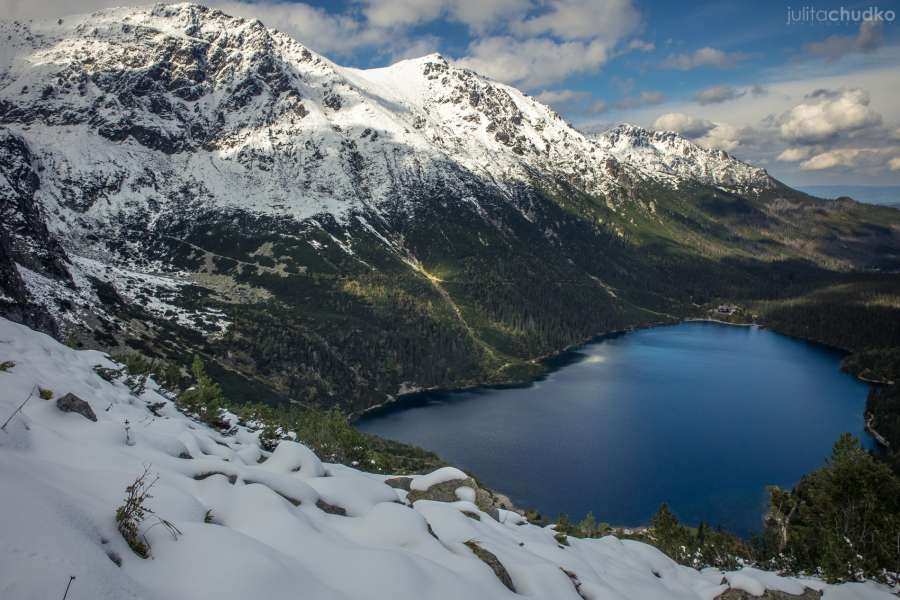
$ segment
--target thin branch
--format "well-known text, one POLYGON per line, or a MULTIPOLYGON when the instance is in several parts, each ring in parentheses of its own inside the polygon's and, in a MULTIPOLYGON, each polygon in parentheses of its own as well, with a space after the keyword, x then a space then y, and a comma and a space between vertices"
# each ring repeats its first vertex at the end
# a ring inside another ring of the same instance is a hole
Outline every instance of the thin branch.
POLYGON ((76 578, 74 575, 70 575, 70 577, 65 590, 64 595, 62 600, 66 600, 69 589, 71 584, 76 578))
POLYGON ((16 409, 4 423, 0 426, 0 430, 6 431, 6 427, 10 422, 22 409, 34 394, 37 389, 37 385, 35 384, 32 389, 28 396, 16 409))
POLYGON ((183 535, 182 531, 176 527, 173 523, 160 517, 155 513, 148 509, 147 512, 157 518, 157 522, 146 528, 142 535, 149 548, 149 542, 146 537, 146 534, 154 527, 158 525, 163 525, 165 529, 169 532, 173 539, 173 540, 177 541, 180 535, 183 535))

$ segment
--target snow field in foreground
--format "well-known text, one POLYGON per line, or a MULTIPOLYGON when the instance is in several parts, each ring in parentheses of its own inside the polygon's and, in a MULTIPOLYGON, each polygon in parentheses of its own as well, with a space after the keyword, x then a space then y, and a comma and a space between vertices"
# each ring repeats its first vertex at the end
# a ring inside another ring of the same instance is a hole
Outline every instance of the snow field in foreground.
MULTIPOLYGON (((73 350, 25 327, 0 318, 0 360, 16 363, 0 374, 0 424, 8 418, 36 386, 53 392, 49 401, 35 393, 0 435, 0 599, 9 600, 61 598, 70 576, 75 576, 67 599, 129 599, 258 598, 444 600, 528 597, 561 600, 648 600, 713 599, 730 586, 758 595, 766 588, 797 594, 805 586, 823 590, 825 600, 887 600, 894 598, 885 587, 872 584, 827 585, 817 580, 797 580, 748 568, 732 573, 679 566, 650 545, 608 537, 586 540, 569 538, 570 547, 559 546, 551 529, 529 525, 513 513, 501 511, 499 523, 467 499, 449 503, 424 500, 405 505, 406 493, 384 484, 384 477, 321 461, 301 443, 283 441, 272 454, 261 451, 256 434, 238 425, 233 435, 224 435, 181 414, 152 381, 138 398, 121 382, 108 382, 94 372, 94 365, 115 366, 102 352, 73 350), (116 528, 115 509, 122 504, 126 488, 147 466, 158 479, 148 506, 182 532, 176 541, 151 515, 141 526, 152 549, 146 560, 133 553, 116 528), (56 398, 71 392, 89 403, 98 421, 57 409, 56 398), (507 589, 489 565, 474 553, 472 544, 493 555, 508 573, 516 593, 507 589), (327 513, 316 505, 320 501, 346 510, 346 516, 327 513), (480 515, 477 521, 462 511, 480 515)), ((459 469, 445 468, 412 480, 415 491, 466 477, 459 469)))

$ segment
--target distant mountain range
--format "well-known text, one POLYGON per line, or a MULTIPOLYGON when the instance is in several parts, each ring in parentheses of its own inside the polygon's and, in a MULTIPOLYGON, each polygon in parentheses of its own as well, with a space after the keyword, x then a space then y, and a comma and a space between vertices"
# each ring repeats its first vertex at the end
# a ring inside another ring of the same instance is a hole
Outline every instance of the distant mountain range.
POLYGON ((860 202, 891 206, 900 206, 900 186, 848 185, 813 185, 811 186, 801 186, 799 189, 812 195, 828 199, 834 199, 842 197, 849 197, 860 202))
POLYGON ((368 71, 342 67, 256 20, 243 20, 198 5, 182 4, 111 10, 56 20, 0 23, 0 313, 80 344, 108 348, 124 344, 150 355, 181 361, 199 351, 232 393, 362 409, 402 390, 520 379, 536 372, 532 360, 597 333, 703 313, 708 303, 784 296, 849 272, 893 271, 900 263, 900 212, 852 202, 825 202, 785 186, 762 170, 673 134, 624 125, 586 137, 529 95, 431 55, 368 71))

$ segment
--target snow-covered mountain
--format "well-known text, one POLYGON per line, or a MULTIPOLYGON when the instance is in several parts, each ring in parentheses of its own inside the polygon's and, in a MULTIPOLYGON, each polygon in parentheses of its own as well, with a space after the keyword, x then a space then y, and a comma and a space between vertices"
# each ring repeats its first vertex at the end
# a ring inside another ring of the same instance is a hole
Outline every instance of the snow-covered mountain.
POLYGON ((594 138, 601 149, 613 155, 618 161, 632 166, 640 172, 677 186, 679 182, 690 181, 710 185, 743 190, 749 192, 770 187, 773 183, 765 170, 735 159, 722 150, 702 147, 672 131, 653 131, 627 124, 622 124, 597 134, 594 138))
POLYGON ((631 129, 592 140, 570 127, 551 110, 516 89, 452 66, 438 54, 405 61, 380 69, 360 70, 341 67, 258 21, 238 19, 191 3, 140 9, 115 9, 49 22, 4 22, 0 28, 0 120, 11 134, 26 141, 32 158, 59 175, 42 185, 41 198, 58 231, 90 216, 100 221, 119 211, 143 210, 157 216, 178 192, 194 201, 300 218, 325 213, 340 215, 361 207, 394 208, 410 179, 449 178, 459 185, 464 172, 503 187, 550 174, 592 193, 615 195, 622 185, 615 159, 643 175, 692 178, 719 185, 767 185, 762 171, 745 167, 721 153, 704 151, 683 138, 631 129), (664 169, 640 157, 648 144, 655 148, 664 169), (692 171, 683 165, 699 161, 692 171))
POLYGON ((127 257, 148 267, 140 248, 122 248, 111 258, 103 241, 119 236, 123 227, 165 231, 173 221, 183 221, 201 210, 231 210, 298 220, 327 217, 345 222, 351 214, 361 215, 389 245, 397 241, 383 221, 388 214, 413 212, 423 190, 439 188, 470 198, 472 188, 488 186, 507 198, 536 179, 549 188, 564 186, 602 197, 613 207, 632 194, 635 183, 651 178, 673 186, 686 179, 741 189, 770 185, 765 172, 695 145, 681 137, 623 126, 592 139, 571 128, 552 110, 517 90, 454 66, 438 55, 403 61, 386 68, 362 70, 341 67, 256 20, 242 20, 198 5, 180 4, 138 9, 113 9, 51 21, 0 22, 0 133, 4 138, 0 168, 8 213, 27 214, 29 223, 11 227, 10 250, 26 271, 23 278, 36 297, 48 299, 53 284, 39 277, 66 277, 60 246, 74 254, 124 264, 127 257), (40 260, 23 258, 37 251, 40 260))
POLYGON ((765 174, 671 134, 653 134, 635 129, 616 130, 593 140, 572 129, 554 111, 515 89, 453 66, 438 54, 404 61, 383 69, 360 70, 341 67, 258 21, 247 21, 196 5, 184 4, 138 9, 114 9, 47 22, 3 22, 0 28, 0 115, 5 135, 24 144, 18 155, 39 168, 41 184, 36 193, 52 232, 82 241, 117 219, 138 215, 150 225, 171 210, 199 204, 302 219, 325 213, 341 218, 354 211, 384 212, 404 208, 404 191, 426 182, 463 189, 471 177, 506 190, 537 177, 557 180, 617 200, 627 183, 626 175, 693 179, 725 186, 767 185, 765 174), (648 147, 655 149, 655 160, 646 160, 648 147))
POLYGON ((480 508, 467 475, 451 467, 404 481, 421 498, 410 503, 406 486, 387 485, 385 477, 322 461, 300 442, 282 441, 271 453, 260 448, 258 433, 238 424, 226 434, 184 416, 152 380, 138 396, 121 379, 107 380, 94 367, 119 368, 100 352, 73 350, 44 335, 0 317, 0 383, 0 419, 6 422, 0 436, 0 594, 6 600, 60 598, 69 584, 68 599, 217 599, 276 598, 388 600, 530 598, 551 600, 712 600, 730 589, 760 596, 766 589, 793 594, 822 589, 824 600, 891 600, 890 589, 872 583, 828 585, 819 580, 784 577, 750 568, 732 572, 682 567, 651 546, 610 536, 597 539, 569 538, 566 546, 557 543, 553 529, 531 525, 515 512, 480 508), (135 554, 117 528, 116 509, 123 504, 127 487, 147 470, 148 484, 159 476, 143 506, 151 511, 138 526, 138 535, 149 543, 149 559, 135 554), (430 490, 455 487, 455 499, 428 499, 430 490))
MULTIPOLYGON (((831 245, 808 239, 812 220, 826 218, 831 208, 808 213, 806 201, 759 169, 675 135, 622 126, 596 136, 585 136, 530 96, 432 55, 370 70, 344 68, 258 21, 241 19, 195 4, 113 9, 47 21, 0 21, 0 313, 90 345, 108 347, 137 336, 160 354, 185 354, 216 341, 227 368, 258 376, 259 348, 271 345, 272 334, 261 329, 275 306, 295 329, 277 330, 315 366, 279 362, 262 379, 285 394, 316 387, 320 397, 383 384, 376 397, 407 387, 455 384, 491 378, 514 358, 528 360, 596 333, 670 315, 682 302, 672 259, 694 279, 695 255, 807 259, 847 267, 872 262, 867 247, 858 251, 852 234, 831 245), (350 312, 370 345, 352 345, 335 324, 350 312), (640 247, 663 240, 684 249, 654 256, 640 247), (233 307, 266 304, 266 310, 252 316, 233 307), (398 316, 410 296, 422 303, 398 316)), ((859 246, 881 242, 861 227, 859 246)))

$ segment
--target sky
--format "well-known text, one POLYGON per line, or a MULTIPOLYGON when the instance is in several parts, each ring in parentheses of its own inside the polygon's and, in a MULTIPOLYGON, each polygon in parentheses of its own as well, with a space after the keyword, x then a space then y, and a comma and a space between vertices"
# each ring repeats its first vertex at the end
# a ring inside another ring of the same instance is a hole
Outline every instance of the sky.
MULTIPOLYGON (((593 132, 621 122, 678 132, 706 146, 720 148, 739 158, 761 166, 790 185, 899 185, 900 177, 900 0, 877 2, 746 1, 726 0, 705 3, 667 0, 348 0, 337 1, 201 0, 232 14, 257 18, 340 64, 364 68, 384 66, 403 59, 438 52, 450 61, 524 90, 552 107, 577 128, 593 132)), ((0 14, 9 18, 53 17, 123 4, 123 0, 0 0, 0 14)))

